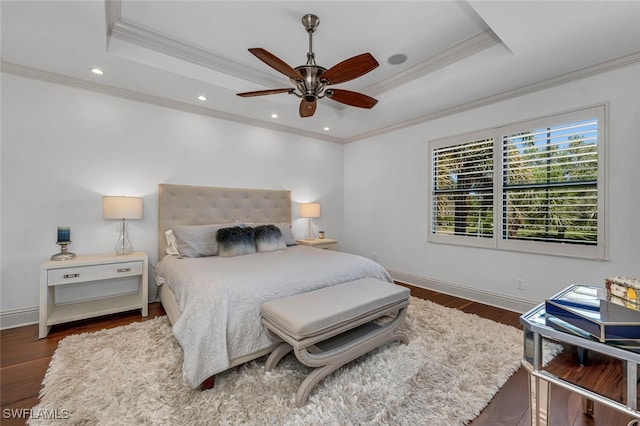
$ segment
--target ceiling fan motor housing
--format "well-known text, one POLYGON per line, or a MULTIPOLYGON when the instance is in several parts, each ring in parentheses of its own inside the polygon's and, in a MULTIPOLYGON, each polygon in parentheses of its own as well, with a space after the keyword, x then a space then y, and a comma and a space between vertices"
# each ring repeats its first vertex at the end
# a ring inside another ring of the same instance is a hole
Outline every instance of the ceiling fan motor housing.
POLYGON ((294 69, 303 77, 303 80, 290 79, 292 83, 296 85, 301 94, 303 99, 308 102, 315 102, 326 85, 321 80, 321 76, 326 70, 325 68, 315 65, 303 65, 294 69))

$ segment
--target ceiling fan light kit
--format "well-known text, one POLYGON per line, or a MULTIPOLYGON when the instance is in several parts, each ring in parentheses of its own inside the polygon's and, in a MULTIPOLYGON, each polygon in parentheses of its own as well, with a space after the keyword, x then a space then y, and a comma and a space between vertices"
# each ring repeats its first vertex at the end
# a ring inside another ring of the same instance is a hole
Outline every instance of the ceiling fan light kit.
POLYGON ((335 101, 351 106, 369 109, 376 105, 377 100, 364 94, 342 89, 327 88, 327 86, 346 82, 359 77, 373 70, 379 65, 375 58, 369 53, 364 53, 343 61, 328 69, 316 64, 313 49, 312 36, 320 22, 318 17, 312 14, 308 14, 302 17, 302 23, 309 36, 309 47, 306 64, 294 68, 263 48, 249 48, 249 52, 268 65, 288 77, 295 88, 284 88, 238 93, 238 96, 245 97, 261 96, 284 93, 292 94, 300 98, 299 114, 302 118, 314 116, 318 100, 327 97, 335 101))

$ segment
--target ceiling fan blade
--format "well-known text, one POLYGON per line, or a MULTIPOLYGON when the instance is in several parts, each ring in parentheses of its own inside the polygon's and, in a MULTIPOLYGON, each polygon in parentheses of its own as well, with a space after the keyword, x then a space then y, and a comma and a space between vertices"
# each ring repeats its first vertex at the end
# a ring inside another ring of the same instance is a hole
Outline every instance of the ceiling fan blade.
POLYGON ((247 97, 260 96, 276 94, 293 92, 295 90, 291 88, 281 88, 279 89, 273 89, 257 91, 239 93, 236 95, 243 97, 247 97))
POLYGON ((307 102, 306 100, 302 99, 302 100, 299 107, 299 113, 301 118, 309 117, 313 116, 316 110, 317 104, 317 102, 307 102))
POLYGON ((339 84, 359 77, 371 71, 380 65, 370 53, 363 53, 363 54, 350 58, 335 65, 326 71, 321 76, 321 80, 326 80, 330 84, 339 84))
POLYGON ((351 106, 370 109, 377 104, 377 100, 364 94, 347 90, 337 89, 326 89, 326 96, 335 101, 351 106))
POLYGON ((261 48, 250 48, 249 51, 251 53, 259 59, 274 69, 287 76, 290 78, 298 80, 304 80, 300 73, 283 61, 271 53, 261 48))

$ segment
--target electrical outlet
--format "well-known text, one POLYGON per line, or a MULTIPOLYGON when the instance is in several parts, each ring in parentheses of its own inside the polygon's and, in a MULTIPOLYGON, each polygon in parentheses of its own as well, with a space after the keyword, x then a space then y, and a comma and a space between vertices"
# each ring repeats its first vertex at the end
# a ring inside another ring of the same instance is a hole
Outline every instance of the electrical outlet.
POLYGON ((524 283, 524 279, 520 278, 517 278, 516 281, 516 286, 518 290, 524 290, 525 288, 524 283))
POLYGON ((373 253, 373 254, 371 258, 373 261, 377 261, 377 253, 373 253))

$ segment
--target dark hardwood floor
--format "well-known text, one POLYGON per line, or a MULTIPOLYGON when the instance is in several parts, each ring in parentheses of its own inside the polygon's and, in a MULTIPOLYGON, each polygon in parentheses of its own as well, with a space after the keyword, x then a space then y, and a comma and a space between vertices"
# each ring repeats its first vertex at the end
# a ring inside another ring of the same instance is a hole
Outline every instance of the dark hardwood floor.
MULTIPOLYGON (((590 389, 597 389, 600 393, 613 399, 622 400, 624 384, 622 362, 590 352, 584 367, 580 366, 575 347, 565 346, 565 350, 548 365, 547 370, 560 377, 590 389)), ((494 397, 489 404, 470 425, 477 426, 495 426, 499 425, 520 426, 531 425, 528 403, 528 375, 522 366, 507 382, 494 397)), ((594 417, 583 414, 581 397, 560 387, 552 386, 551 393, 552 398, 550 426, 581 426, 592 425, 615 426, 626 426, 633 418, 608 407, 596 404, 594 417)), ((413 296, 430 300, 437 303, 522 329, 519 320, 520 314, 420 288, 410 287, 413 296)))
MULTIPOLYGON (((149 316, 143 319, 136 311, 54 326, 47 338, 38 339, 38 326, 34 325, 0 331, 0 385, 2 414, 0 420, 1 425, 25 425, 25 418, 11 418, 12 413, 22 414, 21 409, 27 410, 37 404, 42 380, 58 342, 68 335, 115 327, 160 316, 165 314, 159 302, 149 304, 149 316)), ((586 367, 579 366, 574 348, 566 347, 564 352, 553 360, 548 369, 555 374, 588 387, 595 387, 603 394, 616 399, 622 399, 624 382, 620 379, 622 366, 619 362, 590 353, 586 367)), ((490 403, 471 424, 475 426, 497 425, 521 426, 530 425, 528 402, 528 377, 524 369, 520 368, 497 393, 490 403)), ((607 407, 596 405, 594 417, 582 414, 580 397, 558 387, 552 387, 551 426, 619 425, 625 426, 633 419, 607 407)), ((519 314, 444 294, 409 286, 414 296, 520 328, 519 314)))

